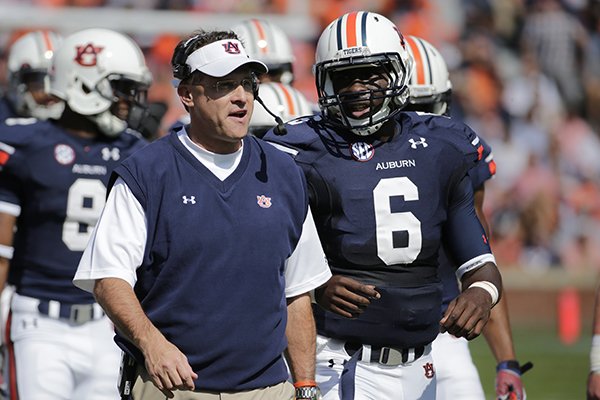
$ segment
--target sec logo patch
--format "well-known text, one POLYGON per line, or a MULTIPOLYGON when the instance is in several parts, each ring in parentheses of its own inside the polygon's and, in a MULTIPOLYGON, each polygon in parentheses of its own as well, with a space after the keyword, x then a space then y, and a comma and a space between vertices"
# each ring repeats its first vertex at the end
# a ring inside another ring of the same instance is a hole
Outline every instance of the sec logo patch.
POLYGON ((57 144, 54 149, 54 156, 57 162, 62 165, 68 165, 73 163, 75 159, 75 152, 71 146, 64 144, 57 144))

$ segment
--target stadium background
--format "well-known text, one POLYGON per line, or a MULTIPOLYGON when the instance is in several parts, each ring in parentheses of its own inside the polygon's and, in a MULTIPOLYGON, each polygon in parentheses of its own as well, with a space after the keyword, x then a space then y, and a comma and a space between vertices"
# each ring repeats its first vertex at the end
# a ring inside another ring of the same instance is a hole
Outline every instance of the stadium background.
MULTIPOLYGON (((453 117, 463 119, 492 145, 498 168, 497 177, 487 185, 485 210, 492 227, 492 245, 504 277, 518 353, 521 361, 533 360, 535 367, 523 377, 530 399, 565 400, 584 398, 587 373, 594 291, 600 266, 600 0, 587 0, 279 0, 0 0, 0 88, 6 84, 5 64, 7 47, 19 36, 30 29, 49 28, 65 34, 87 27, 105 27, 131 34, 144 50, 155 80, 149 94, 150 100, 165 102, 169 107, 158 134, 162 134, 183 112, 172 87, 169 60, 179 38, 198 28, 228 28, 246 18, 270 19, 287 33, 294 44, 296 85, 311 101, 317 101, 312 72, 314 45, 322 28, 342 13, 355 10, 377 11, 395 21, 402 32, 423 37, 438 47, 448 62, 454 87, 453 117)), ((471 346, 489 399, 493 397, 494 362, 483 338, 477 338, 471 346)))

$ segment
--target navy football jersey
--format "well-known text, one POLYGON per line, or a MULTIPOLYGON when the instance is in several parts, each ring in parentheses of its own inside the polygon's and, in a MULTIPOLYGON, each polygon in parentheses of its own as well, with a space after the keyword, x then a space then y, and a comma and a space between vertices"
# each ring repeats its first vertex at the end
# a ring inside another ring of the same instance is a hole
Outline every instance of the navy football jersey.
POLYGON ((94 302, 92 295, 73 286, 72 280, 84 249, 105 202, 107 184, 112 170, 125 158, 147 142, 128 130, 116 138, 83 139, 70 134, 52 122, 23 119, 20 124, 0 126, 0 207, 20 208, 14 242, 14 254, 10 264, 9 281, 16 286, 17 292, 25 296, 73 304, 94 302))
POLYGON ((3 123, 5 120, 9 118, 13 118, 17 117, 17 115, 13 108, 11 104, 6 97, 2 97, 1 99, 0 97, 0 123, 3 123))
MULTIPOLYGON (((191 366, 198 375, 195 387, 213 391, 245 390, 274 385, 287 379, 288 375, 282 354, 285 349, 286 309, 284 269, 286 260, 296 248, 308 210, 308 199, 303 173, 287 155, 254 137, 245 137, 239 165, 223 182, 188 151, 174 132, 155 141, 127 160, 115 170, 113 177, 121 176, 143 208, 148 224, 147 241, 142 265, 137 269, 137 281, 134 289, 146 314, 155 326, 186 355, 191 366)), ((130 342, 118 335, 117 342, 140 359, 141 355, 130 342)))
POLYGON ((305 172, 308 181, 311 205, 321 240, 333 273, 345 275, 376 286, 382 297, 372 303, 358 319, 347 319, 315 307, 318 332, 327 336, 370 344, 411 347, 431 342, 438 333, 443 288, 438 275, 438 256, 442 238, 458 266, 490 252, 484 231, 474 212, 472 186, 467 173, 480 157, 478 151, 479 139, 472 130, 447 118, 403 112, 394 123, 397 132, 386 142, 376 138, 341 134, 328 127, 320 117, 304 118, 287 124, 287 135, 277 136, 271 131, 267 133, 266 140, 289 149, 305 172))

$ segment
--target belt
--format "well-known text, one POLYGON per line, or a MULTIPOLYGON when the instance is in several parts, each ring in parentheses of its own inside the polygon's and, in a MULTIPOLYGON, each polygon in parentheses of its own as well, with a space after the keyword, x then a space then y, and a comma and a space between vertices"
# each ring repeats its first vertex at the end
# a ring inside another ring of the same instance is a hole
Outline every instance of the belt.
POLYGON ((41 300, 40 298, 38 308, 40 313, 54 319, 65 319, 74 324, 82 324, 94 320, 101 319, 105 314, 101 307, 98 303, 80 304, 69 304, 61 303, 55 300, 41 300))
MULTIPOLYGON (((404 348, 402 349, 390 347, 371 346, 370 362, 374 362, 388 366, 396 366, 414 361, 421 357, 425 352, 427 346, 420 346, 413 348, 404 348)), ((364 346, 362 344, 354 342, 346 342, 344 345, 346 352, 351 356, 364 346)))

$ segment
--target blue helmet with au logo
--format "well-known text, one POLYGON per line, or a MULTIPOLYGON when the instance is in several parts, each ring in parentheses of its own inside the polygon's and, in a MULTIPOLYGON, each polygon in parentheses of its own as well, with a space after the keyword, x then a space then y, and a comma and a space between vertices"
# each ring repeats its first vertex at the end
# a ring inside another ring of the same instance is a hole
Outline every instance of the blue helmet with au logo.
POLYGON ((361 136, 370 135, 378 131, 382 124, 398 112, 406 103, 408 96, 408 85, 412 68, 412 60, 407 50, 403 36, 392 22, 380 14, 364 11, 358 11, 345 14, 332 22, 325 28, 318 41, 314 68, 320 108, 328 121, 344 127, 361 136), (341 72, 351 76, 356 68, 381 67, 387 80, 387 87, 368 90, 361 96, 374 100, 383 100, 380 105, 373 107, 371 112, 363 118, 357 119, 345 112, 343 106, 356 101, 356 93, 351 96, 340 95, 334 89, 331 77, 332 73, 341 72))
POLYGON ((113 113, 111 109, 119 100, 124 99, 133 107, 144 105, 146 92, 151 83, 151 74, 146 66, 143 52, 132 39, 120 33, 105 29, 87 29, 72 34, 65 38, 62 45, 55 54, 50 69, 50 93, 61 99, 76 113, 86 116, 95 123, 106 136, 116 136, 127 127, 127 122, 113 113))

